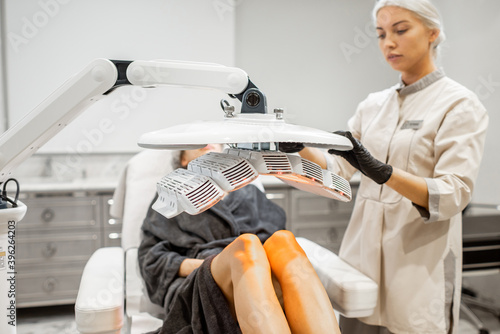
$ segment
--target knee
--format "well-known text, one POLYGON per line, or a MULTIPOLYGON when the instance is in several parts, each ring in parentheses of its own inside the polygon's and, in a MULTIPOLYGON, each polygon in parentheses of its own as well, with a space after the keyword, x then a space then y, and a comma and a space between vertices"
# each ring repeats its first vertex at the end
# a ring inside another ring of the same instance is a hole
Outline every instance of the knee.
POLYGON ((286 245, 291 243, 295 243, 295 237, 293 233, 287 230, 278 230, 267 240, 273 243, 281 244, 286 245))
POLYGON ((242 269, 246 270, 257 265, 268 265, 267 257, 262 244, 260 240, 256 235, 250 234, 243 234, 238 237, 233 243, 232 248, 233 256, 232 267, 236 269, 242 269))
POLYGON ((287 230, 281 230, 276 232, 265 242, 264 246, 266 250, 278 251, 278 250, 297 253, 305 255, 305 253, 297 242, 293 233, 287 230))

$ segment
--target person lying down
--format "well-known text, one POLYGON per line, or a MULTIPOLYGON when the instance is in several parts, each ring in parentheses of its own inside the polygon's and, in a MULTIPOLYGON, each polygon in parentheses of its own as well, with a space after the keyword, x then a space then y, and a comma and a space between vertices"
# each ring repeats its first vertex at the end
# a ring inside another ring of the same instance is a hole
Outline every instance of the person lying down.
MULTIPOLYGON (((340 333, 331 303, 316 273, 291 232, 284 230, 286 219, 284 211, 270 200, 253 184, 227 194, 224 199, 205 212, 193 216, 186 213, 167 219, 150 208, 142 227, 143 239, 139 249, 139 266, 150 300, 164 307, 166 315, 163 326, 153 333, 316 333, 340 333)), ((185 168, 190 160, 208 152, 222 149, 216 145, 210 145, 203 149, 180 152, 176 163, 185 168)))

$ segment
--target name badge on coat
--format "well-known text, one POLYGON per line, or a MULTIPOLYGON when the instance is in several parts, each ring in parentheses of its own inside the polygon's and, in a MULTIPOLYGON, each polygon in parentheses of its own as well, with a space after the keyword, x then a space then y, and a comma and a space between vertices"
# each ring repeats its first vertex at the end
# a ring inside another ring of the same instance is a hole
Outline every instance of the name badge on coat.
POLYGON ((417 130, 421 128, 423 124, 423 120, 408 120, 406 121, 405 121, 401 128, 401 130, 410 129, 417 130))

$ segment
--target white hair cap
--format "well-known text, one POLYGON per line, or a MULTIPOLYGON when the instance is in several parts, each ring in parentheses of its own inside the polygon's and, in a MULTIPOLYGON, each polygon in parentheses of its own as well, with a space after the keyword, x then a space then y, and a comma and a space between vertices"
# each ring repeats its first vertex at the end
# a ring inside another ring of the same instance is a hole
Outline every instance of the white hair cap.
POLYGON ((434 52, 434 56, 437 56, 437 50, 439 45, 444 42, 445 36, 443 29, 441 17, 436 7, 428 0, 378 0, 375 5, 372 13, 374 22, 376 22, 378 11, 382 8, 388 6, 394 6, 403 8, 411 12, 418 17, 427 28, 432 29, 439 29, 440 31, 439 35, 432 45, 434 52))

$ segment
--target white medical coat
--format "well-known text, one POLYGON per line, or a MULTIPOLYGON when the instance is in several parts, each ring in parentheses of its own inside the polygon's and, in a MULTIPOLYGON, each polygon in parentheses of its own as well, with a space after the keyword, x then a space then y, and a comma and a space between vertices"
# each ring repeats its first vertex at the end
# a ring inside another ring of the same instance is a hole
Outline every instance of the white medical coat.
MULTIPOLYGON (((400 84, 380 92, 371 94, 359 106, 354 116, 349 120, 348 127, 374 157, 395 167, 426 179, 429 193, 429 211, 416 206, 409 200, 385 185, 379 185, 367 177, 362 176, 353 212, 340 249, 340 257, 379 283, 379 299, 374 314, 360 320, 368 324, 387 327, 393 333, 457 333, 461 286, 462 243, 461 212, 469 202, 482 156, 488 120, 487 112, 474 93, 448 78, 438 70, 411 85, 404 87, 400 84)), ((350 180, 356 170, 342 158, 328 156, 328 169, 350 180)))

